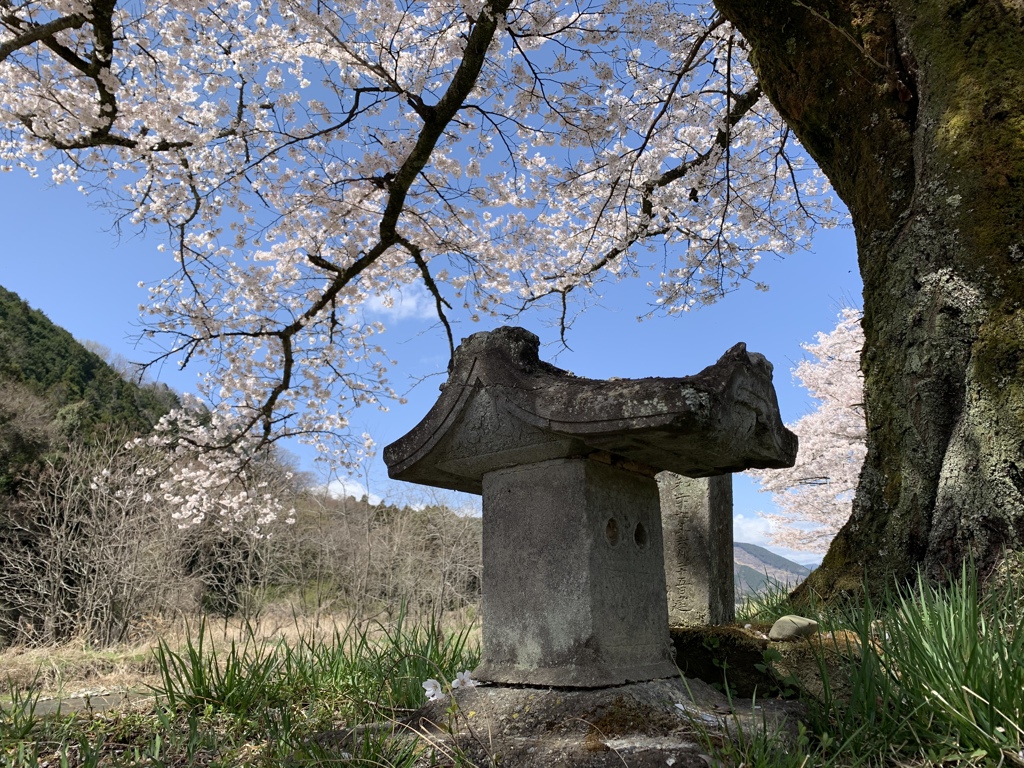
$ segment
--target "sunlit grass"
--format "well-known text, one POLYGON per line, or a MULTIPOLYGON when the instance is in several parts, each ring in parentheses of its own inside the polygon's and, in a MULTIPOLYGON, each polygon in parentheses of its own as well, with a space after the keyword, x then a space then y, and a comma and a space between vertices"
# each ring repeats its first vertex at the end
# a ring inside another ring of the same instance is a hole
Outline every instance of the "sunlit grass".
POLYGON ((870 653, 877 677, 884 681, 876 690, 885 704, 878 716, 879 726, 891 744, 905 744, 905 749, 941 762, 982 759, 1024 766, 1024 635, 1015 606, 1019 599, 1020 585, 979 595, 978 584, 965 567, 957 582, 942 591, 919 579, 915 587, 890 595, 878 627, 879 651, 870 653))
POLYGON ((707 749, 724 765, 777 767, 802 766, 946 766, 963 765, 1024 766, 1024 631, 1019 610, 1024 594, 1020 580, 1007 580, 981 593, 974 572, 967 566, 950 587, 938 589, 920 579, 911 587, 890 592, 879 606, 869 602, 821 610, 793 609, 782 587, 771 584, 763 594, 752 597, 739 613, 742 619, 766 622, 786 613, 801 612, 818 620, 827 630, 842 630, 857 638, 858 652, 845 656, 848 693, 837 695, 828 678, 824 644, 817 644, 824 697, 807 697, 808 716, 795 742, 762 732, 738 733, 724 742, 705 734, 707 749))
POLYGON ((258 637, 254 630, 220 643, 213 642, 214 631, 204 621, 193 627, 178 649, 161 640, 153 652, 159 678, 152 684, 155 700, 148 708, 41 717, 36 711, 38 691, 15 686, 0 715, 0 765, 21 768, 49 766, 110 766, 291 765, 410 766, 432 749, 406 730, 394 727, 396 721, 425 702, 422 681, 427 678, 454 679, 456 672, 476 667, 480 655, 468 629, 449 631, 435 618, 412 623, 402 610, 393 622, 353 622, 325 637, 312 632, 288 639, 258 637))
POLYGON ((754 622, 771 624, 777 619, 791 611, 789 598, 790 586, 766 575, 765 585, 757 591, 744 597, 743 602, 739 604, 736 610, 736 620, 741 624, 754 622))

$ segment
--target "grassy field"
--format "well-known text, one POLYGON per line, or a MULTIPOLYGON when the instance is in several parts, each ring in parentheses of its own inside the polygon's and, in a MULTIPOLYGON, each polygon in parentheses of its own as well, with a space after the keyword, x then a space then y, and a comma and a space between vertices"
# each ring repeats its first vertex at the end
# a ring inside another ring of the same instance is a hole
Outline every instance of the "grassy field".
MULTIPOLYGON (((919 580, 913 589, 893 591, 878 605, 864 604, 802 612, 819 621, 820 631, 855 635, 858 652, 847 659, 841 696, 830 683, 823 649, 818 657, 825 690, 820 697, 807 697, 808 713, 797 749, 783 751, 772 738, 741 736, 723 745, 718 754, 724 765, 779 767, 828 766, 1024 766, 1024 569, 1012 559, 1000 577, 993 578, 984 592, 967 566, 953 586, 940 591, 919 580)), ((785 590, 767 590, 745 605, 740 619, 767 621, 792 611, 785 590)))
MULTIPOLYGON (((250 626, 199 623, 177 633, 167 632, 154 644, 101 652, 70 648, 4 652, 0 662, 9 675, 0 722, 0 766, 24 766, 466 766, 456 749, 418 739, 401 728, 401 721, 424 703, 423 682, 431 677, 445 685, 479 660, 474 631, 429 619, 413 622, 401 613, 392 621, 307 625, 298 620, 250 626), (150 685, 156 697, 117 709, 42 716, 39 712, 45 695, 73 693, 76 687, 138 686, 150 685)), ((815 611, 824 631, 856 634, 861 651, 848 657, 842 694, 832 689, 826 676, 823 696, 807 697, 807 716, 795 746, 765 735, 734 732, 730 739, 696 728, 705 748, 720 765, 745 767, 1024 765, 1024 634, 1019 627, 1024 595, 1019 572, 1006 574, 982 593, 967 571, 954 587, 940 591, 923 584, 889 596, 883 603, 815 611)), ((740 621, 766 621, 791 611, 784 590, 768 591, 745 605, 740 621)))
POLYGON ((412 624, 403 613, 390 622, 376 621, 304 628, 301 622, 269 632, 266 626, 220 626, 201 622, 152 645, 99 653, 74 648, 6 652, 1 660, 10 669, 0 720, 0 766, 159 766, 324 765, 411 766, 417 759, 448 765, 458 764, 458 756, 439 749, 436 761, 429 757, 430 746, 380 723, 393 723, 425 703, 423 681, 432 678, 445 683, 478 663, 478 646, 472 628, 448 629, 432 618, 412 624), (148 686, 154 696, 127 707, 40 716, 49 695, 71 696, 79 691, 148 686))

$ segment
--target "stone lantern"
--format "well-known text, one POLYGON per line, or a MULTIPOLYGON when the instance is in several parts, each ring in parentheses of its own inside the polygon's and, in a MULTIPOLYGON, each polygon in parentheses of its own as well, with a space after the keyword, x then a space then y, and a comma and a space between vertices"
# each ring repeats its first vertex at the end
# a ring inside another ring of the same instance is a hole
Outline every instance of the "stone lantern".
POLYGON ((383 451, 391 478, 483 495, 483 658, 473 677, 498 683, 580 687, 598 687, 678 675, 670 649, 659 492, 655 475, 665 470, 690 477, 707 477, 746 469, 792 466, 798 439, 782 425, 768 361, 737 343, 715 364, 689 377, 599 380, 580 378, 538 359, 539 338, 522 328, 508 327, 469 336, 456 350, 438 401, 418 425, 383 451))

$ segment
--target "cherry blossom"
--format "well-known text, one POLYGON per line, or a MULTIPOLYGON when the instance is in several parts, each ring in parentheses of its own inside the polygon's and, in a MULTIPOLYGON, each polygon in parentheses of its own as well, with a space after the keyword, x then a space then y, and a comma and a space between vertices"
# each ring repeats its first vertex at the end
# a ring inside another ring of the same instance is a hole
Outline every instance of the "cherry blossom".
POLYGON ((451 686, 453 689, 460 688, 470 688, 478 686, 479 682, 473 679, 469 670, 464 670, 466 671, 457 672, 456 677, 451 686))
POLYGON ((794 376, 818 403, 817 408, 788 427, 798 435, 800 443, 796 466, 782 470, 753 470, 747 473, 760 481, 762 491, 771 493, 779 514, 760 514, 772 523, 771 543, 798 550, 822 552, 851 514, 852 501, 866 452, 866 433, 863 391, 864 380, 860 365, 860 355, 864 340, 860 311, 846 307, 840 314, 836 328, 828 334, 817 333, 816 342, 802 345, 811 357, 800 362, 794 371, 794 376))
POLYGON ((428 701, 433 701, 444 700, 445 698, 441 685, 437 679, 428 679, 422 684, 428 701))
MULTIPOLYGON (((30 0, 0 3, 0 164, 73 185, 109 206, 122 224, 164 233, 170 276, 154 286, 143 312, 162 359, 204 364, 210 372, 199 390, 213 419, 195 445, 221 440, 247 454, 251 443, 291 435, 307 441, 335 466, 354 466, 373 450, 370 437, 352 435, 347 416, 355 406, 385 407, 393 394, 381 322, 365 311, 411 288, 427 292, 450 343, 452 322, 553 306, 565 329, 603 282, 638 276, 651 288, 651 311, 676 313, 712 302, 753 278, 758 259, 802 246, 816 226, 832 224, 827 186, 766 100, 747 59, 747 44, 712 8, 659 0, 556 3, 545 0, 372 0, 171 0, 161 4, 110 0, 30 0)), ((212 512, 206 491, 183 499, 189 521, 212 512)), ((210 487, 217 472, 197 458, 197 487, 210 487)))
MULTIPOLYGON (((208 410, 196 398, 186 395, 182 406, 163 417, 148 437, 135 439, 128 447, 155 448, 163 460, 163 467, 149 469, 163 501, 175 511, 170 515, 183 528, 201 524, 209 518, 225 530, 242 530, 258 538, 272 535, 274 524, 295 522, 294 509, 286 509, 272 473, 267 471, 266 445, 235 419, 208 410)), ((284 480, 290 480, 290 473, 285 473, 284 480)))

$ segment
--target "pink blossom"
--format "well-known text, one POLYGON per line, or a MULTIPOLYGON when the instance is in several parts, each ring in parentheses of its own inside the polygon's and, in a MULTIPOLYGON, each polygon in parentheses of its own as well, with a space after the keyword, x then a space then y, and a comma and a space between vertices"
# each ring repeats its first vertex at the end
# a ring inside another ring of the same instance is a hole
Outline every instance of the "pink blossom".
MULTIPOLYGON (((163 342, 162 358, 205 365, 211 372, 199 388, 215 419, 196 444, 215 439, 242 447, 234 428, 263 441, 291 434, 313 445, 333 465, 353 466, 372 453, 372 444, 350 433, 347 413, 359 406, 383 407, 395 394, 388 378, 393 362, 381 343, 389 300, 411 288, 427 294, 452 342, 451 319, 479 319, 551 304, 570 321, 575 297, 600 292, 601 283, 642 275, 658 312, 679 313, 712 302, 748 281, 762 255, 792 252, 819 226, 832 224, 827 186, 762 93, 740 37, 712 8, 663 0, 627 0, 609 5, 500 0, 435 0, 411 5, 357 0, 263 0, 100 4, 74 0, 34 0, 7 5, 0 31, 0 168, 47 169, 55 183, 73 183, 111 206, 118 221, 165 232, 169 277, 151 287, 145 311, 149 338, 163 342)), ((198 515, 220 475, 198 458, 190 483, 206 489, 189 502, 198 515)))
POLYGON ((817 408, 789 426, 799 437, 800 445, 796 466, 782 470, 755 470, 748 473, 760 482, 762 491, 771 492, 780 514, 760 514, 772 523, 771 543, 799 550, 822 552, 850 515, 853 497, 866 452, 866 427, 860 354, 864 339, 860 311, 848 308, 840 312, 838 325, 831 333, 818 333, 815 343, 802 345, 812 358, 800 361, 793 374, 818 403, 817 408))

